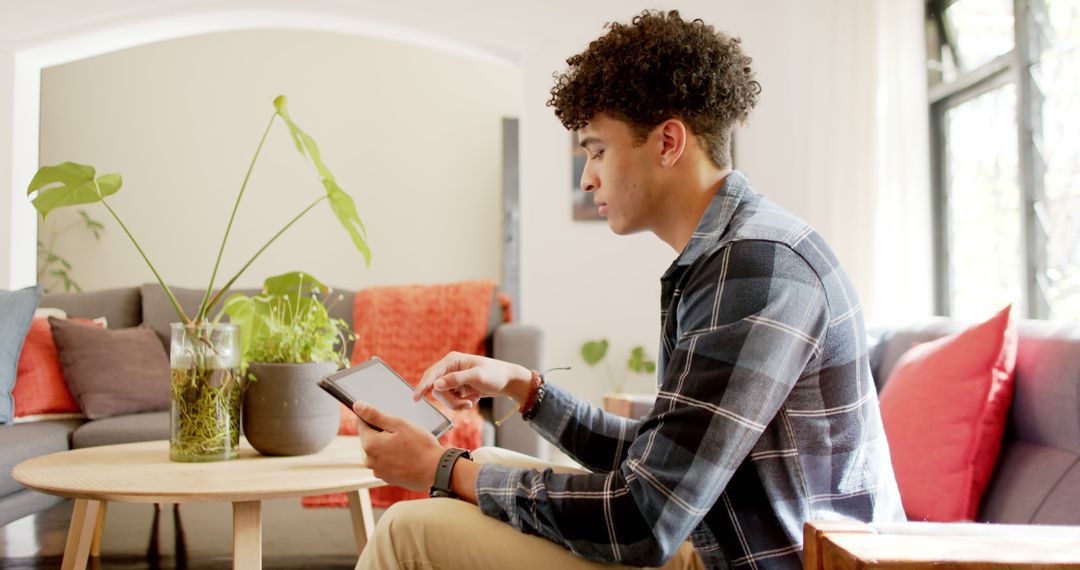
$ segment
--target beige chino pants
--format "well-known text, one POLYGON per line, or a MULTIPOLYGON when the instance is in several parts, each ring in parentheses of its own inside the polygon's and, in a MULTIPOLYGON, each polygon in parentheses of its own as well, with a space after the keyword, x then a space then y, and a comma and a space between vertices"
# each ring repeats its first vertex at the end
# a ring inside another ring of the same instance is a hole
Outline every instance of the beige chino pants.
MULTIPOLYGON (((476 505, 455 499, 437 498, 396 503, 383 514, 375 528, 374 535, 363 552, 357 565, 357 570, 444 570, 459 569, 582 570, 617 569, 626 567, 594 562, 578 557, 562 547, 544 538, 522 533, 508 524, 483 514, 476 505)), ((499 448, 487 447, 473 451, 473 459, 480 463, 492 463, 539 469, 552 468, 555 472, 571 473, 584 472, 579 469, 547 463, 525 455, 499 448)), ((663 569, 703 570, 703 563, 689 542, 685 542, 672 560, 663 569)))

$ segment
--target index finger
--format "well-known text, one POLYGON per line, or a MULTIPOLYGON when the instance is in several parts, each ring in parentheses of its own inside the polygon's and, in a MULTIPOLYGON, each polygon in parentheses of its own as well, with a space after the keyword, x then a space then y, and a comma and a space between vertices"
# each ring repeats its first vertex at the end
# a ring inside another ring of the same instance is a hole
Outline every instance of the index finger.
POLYGON ((426 370, 421 377, 414 390, 413 397, 413 401, 418 401, 431 393, 435 381, 450 371, 452 366, 457 366, 455 353, 451 352, 445 356, 426 370))

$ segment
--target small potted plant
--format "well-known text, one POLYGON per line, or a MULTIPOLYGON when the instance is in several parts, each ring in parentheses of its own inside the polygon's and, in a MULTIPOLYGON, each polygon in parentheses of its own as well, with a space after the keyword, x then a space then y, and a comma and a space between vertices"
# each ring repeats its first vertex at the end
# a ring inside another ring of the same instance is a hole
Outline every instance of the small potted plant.
MULTIPOLYGON (((647 356, 643 346, 637 346, 632 348, 627 360, 625 369, 618 375, 613 371, 609 362, 605 368, 615 391, 604 394, 604 410, 626 417, 637 417, 642 414, 635 413, 653 403, 654 396, 650 394, 627 394, 623 392, 626 381, 630 374, 654 374, 656 369, 656 363, 647 356)), ((600 339, 584 343, 581 348, 581 355, 588 366, 595 367, 604 359, 608 351, 609 345, 607 339, 600 339)))
POLYGON ((237 293, 226 299, 223 310, 239 328, 241 352, 251 380, 244 394, 242 420, 244 435, 253 448, 265 455, 305 455, 319 451, 331 442, 339 429, 338 402, 317 386, 318 379, 347 365, 345 346, 352 334, 344 320, 331 318, 322 300, 330 294, 329 287, 304 272, 292 272, 266 279, 262 291, 253 297, 237 293))

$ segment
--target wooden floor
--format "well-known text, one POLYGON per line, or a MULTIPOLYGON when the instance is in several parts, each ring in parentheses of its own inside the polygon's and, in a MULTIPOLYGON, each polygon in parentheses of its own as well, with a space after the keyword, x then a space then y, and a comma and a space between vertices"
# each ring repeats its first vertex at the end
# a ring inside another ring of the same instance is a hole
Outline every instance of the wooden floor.
MULTIPOLYGON (((91 559, 88 568, 128 570, 141 569, 228 569, 232 567, 232 510, 229 504, 182 504, 178 509, 166 504, 159 510, 148 504, 109 503, 103 537, 101 559, 91 559)), ((263 551, 263 567, 269 569, 315 568, 335 569, 353 569, 357 558, 348 509, 303 509, 298 498, 264 502, 262 507, 263 551)), ((0 569, 60 569, 73 502, 66 501, 41 513, 29 516, 0 528, 0 569)))

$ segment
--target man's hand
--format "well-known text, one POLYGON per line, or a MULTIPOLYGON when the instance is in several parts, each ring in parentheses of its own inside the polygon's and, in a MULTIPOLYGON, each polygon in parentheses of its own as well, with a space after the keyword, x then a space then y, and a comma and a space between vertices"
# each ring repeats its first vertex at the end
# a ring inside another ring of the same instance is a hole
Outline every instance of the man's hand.
POLYGON ((357 430, 367 457, 367 466, 373 470, 375 476, 390 484, 417 491, 427 491, 432 486, 440 458, 445 450, 433 435, 420 426, 401 417, 386 414, 358 400, 353 406, 353 411, 361 418, 357 420, 357 430), (365 421, 384 430, 380 432, 367 425, 365 421))
POLYGON ((415 389, 413 399, 418 400, 431 392, 453 409, 460 410, 474 407, 481 397, 492 397, 504 394, 516 400, 520 406, 528 396, 532 376, 531 371, 519 365, 479 356, 455 352, 451 352, 425 371, 415 389))

